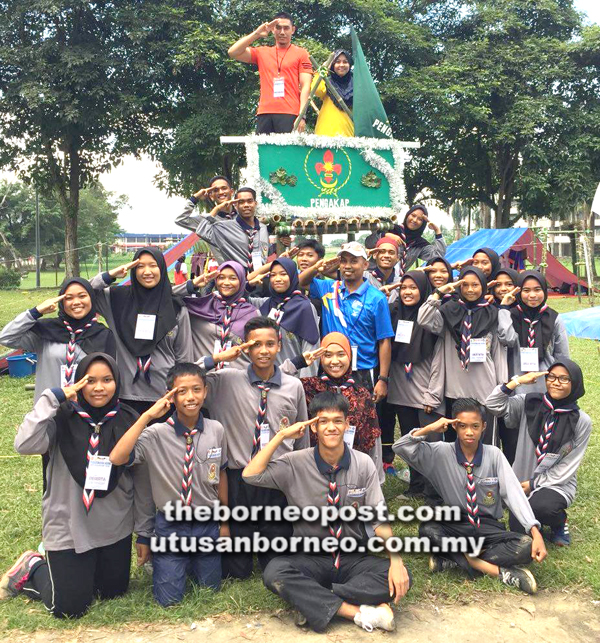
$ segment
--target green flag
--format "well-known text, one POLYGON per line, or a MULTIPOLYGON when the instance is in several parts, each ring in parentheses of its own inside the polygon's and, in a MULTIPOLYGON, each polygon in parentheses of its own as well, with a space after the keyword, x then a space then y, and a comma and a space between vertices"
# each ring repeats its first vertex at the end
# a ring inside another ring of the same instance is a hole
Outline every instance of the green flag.
POLYGON ((358 136, 378 138, 393 138, 391 127, 377 90, 368 67, 358 38, 352 26, 351 32, 354 63, 353 72, 353 83, 354 87, 353 108, 354 135, 358 136))

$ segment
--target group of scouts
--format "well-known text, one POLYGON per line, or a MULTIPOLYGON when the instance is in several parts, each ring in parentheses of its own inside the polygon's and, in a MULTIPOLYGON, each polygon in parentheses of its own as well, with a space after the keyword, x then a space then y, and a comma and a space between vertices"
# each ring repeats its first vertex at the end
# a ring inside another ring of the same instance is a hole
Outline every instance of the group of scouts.
MULTIPOLYGON (((585 390, 580 368, 570 359, 564 325, 548 304, 548 286, 542 273, 504 268, 494 250, 481 248, 459 266, 447 263, 440 227, 429 221, 425 205, 414 205, 390 233, 368 239, 369 250, 356 242, 345 243, 335 257, 326 260, 324 247, 315 239, 301 239, 280 256, 269 256, 268 230, 256 217, 256 194, 250 187, 233 191, 227 179, 218 176, 188 201, 177 222, 206 240, 219 263, 218 269, 172 287, 162 253, 152 246, 138 250, 130 262, 88 280, 67 279, 56 296, 17 316, 0 333, 1 344, 38 354, 34 405, 18 429, 14 445, 19 454, 44 456, 43 549, 26 551, 1 578, 2 597, 22 593, 43 603, 55 617, 83 616, 95 597, 107 600, 128 590, 133 532, 139 565, 152 560, 153 594, 160 606, 181 602, 188 578, 217 591, 223 578, 247 578, 253 572, 253 553, 150 551, 150 539, 191 536, 199 539, 240 536, 346 538, 362 543, 375 534, 385 542, 393 537, 389 522, 290 522, 261 519, 239 522, 167 520, 164 507, 262 507, 385 507, 382 485, 387 475, 396 475, 396 454, 411 468, 406 498, 460 507, 461 521, 421 523, 420 534, 440 547, 448 536, 485 537, 479 556, 440 551, 429 558, 432 573, 461 567, 468 575, 487 574, 531 594, 537 585, 526 564, 546 558, 545 540, 563 546, 570 544, 566 510, 575 498, 577 472, 591 434, 591 419, 577 405, 585 390), (201 200, 211 201, 206 212, 193 212, 201 200), (436 236, 431 244, 422 236, 428 226, 436 236), (509 512, 509 531, 502 522, 505 507, 509 512)), ((382 557, 335 548, 330 553, 259 553, 258 560, 266 586, 294 607, 299 622, 321 632, 337 614, 368 630, 394 628, 392 604, 408 592, 412 579, 398 552, 382 557)))

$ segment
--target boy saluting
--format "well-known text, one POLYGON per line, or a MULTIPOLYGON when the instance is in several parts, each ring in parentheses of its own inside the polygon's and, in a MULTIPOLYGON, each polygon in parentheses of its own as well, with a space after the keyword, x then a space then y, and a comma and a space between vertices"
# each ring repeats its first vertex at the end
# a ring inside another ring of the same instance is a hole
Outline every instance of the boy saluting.
MULTIPOLYGON (((280 431, 247 465, 242 474, 246 483, 283 492, 289 504, 300 508, 333 506, 339 509, 352 504, 355 508, 385 506, 375 466, 368 455, 348 448, 344 442, 344 433, 348 428, 348 402, 342 394, 327 391, 318 395, 311 401, 310 412, 313 419, 307 422, 300 422, 280 431), (285 454, 275 460, 274 455, 285 439, 302 439, 308 426, 318 435, 318 446, 285 454)), ((336 614, 351 621, 369 632, 378 627, 390 631, 394 629, 394 616, 389 603, 392 598, 396 604, 409 589, 410 577, 399 555, 389 553, 389 560, 362 553, 344 553, 338 545, 329 553, 300 553, 281 556, 271 560, 264 571, 263 579, 266 586, 292 605, 299 613, 298 624, 306 623, 316 631, 323 631, 336 614)), ((364 543, 366 539, 365 524, 359 521, 345 522, 335 520, 325 527, 318 522, 294 522, 294 537, 333 538, 342 541, 347 538, 364 543)), ((375 535, 385 541, 393 535, 389 523, 374 522, 375 535)))
POLYGON ((442 418, 423 428, 415 429, 398 440, 393 447, 395 453, 429 479, 441 495, 446 505, 460 507, 462 520, 458 522, 430 522, 420 524, 419 535, 429 537, 433 546, 442 547, 445 537, 484 537, 484 546, 478 558, 459 553, 447 553, 430 557, 430 571, 438 572, 459 566, 472 576, 477 572, 496 577, 505 584, 531 594, 537 591, 536 581, 531 572, 521 567, 533 559, 540 563, 547 554, 542 536, 539 530, 540 524, 536 519, 518 480, 506 458, 497 447, 483 444, 481 440, 486 427, 483 408, 474 398, 457 399, 453 406, 453 420, 442 418), (507 531, 501 521, 503 513, 501 500, 505 503, 528 535, 507 531), (444 433, 451 424, 457 433, 457 442, 425 442, 426 436, 434 432, 444 433))

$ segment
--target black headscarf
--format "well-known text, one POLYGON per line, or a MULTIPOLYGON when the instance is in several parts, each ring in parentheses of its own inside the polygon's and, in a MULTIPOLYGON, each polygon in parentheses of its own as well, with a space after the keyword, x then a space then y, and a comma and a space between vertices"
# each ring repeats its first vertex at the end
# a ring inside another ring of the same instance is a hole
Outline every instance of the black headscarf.
MULTIPOLYGON (((352 108, 353 100, 353 74, 351 69, 343 76, 339 76, 334 70, 334 64, 339 56, 343 54, 347 57, 350 67, 352 67, 353 62, 352 57, 345 49, 339 49, 334 52, 334 56, 329 69, 330 70, 329 79, 331 83, 335 88, 345 103, 348 108, 352 108)), ((326 85, 327 94, 338 109, 343 110, 343 108, 337 99, 326 85)))
POLYGON ((561 447, 573 438, 576 426, 579 419, 579 406, 575 402, 585 394, 583 375, 579 366, 572 360, 566 358, 554 363, 549 370, 558 365, 562 366, 567 370, 572 381, 571 393, 565 398, 561 400, 553 400, 548 393, 530 393, 525 395, 525 411, 529 435, 533 443, 537 446, 547 418, 555 410, 569 410, 569 412, 555 413, 555 424, 548 444, 547 453, 558 453, 561 447))
POLYGON ((416 305, 410 306, 404 305, 400 296, 390 307, 392 323, 392 328, 396 328, 398 320, 413 321, 413 326, 410 343, 392 342, 392 358, 398 362, 415 364, 427 360, 433 353, 437 337, 417 323, 418 311, 432 291, 426 272, 420 271, 410 271, 401 277, 401 283, 408 279, 412 279, 417 286, 421 298, 416 305))
POLYGON ((451 299, 440 308, 445 323, 457 345, 458 350, 460 350, 463 321, 469 309, 473 311, 471 337, 478 338, 485 336, 489 332, 497 327, 498 309, 486 302, 485 297, 487 290, 487 281, 483 272, 479 269, 468 265, 460 271, 459 279, 470 273, 474 274, 482 285, 482 295, 477 301, 467 302, 461 295, 456 299, 451 299))
POLYGON ((546 305, 548 294, 548 288, 546 279, 541 273, 535 270, 528 270, 518 274, 517 284, 521 289, 525 281, 530 278, 537 280, 544 292, 544 299, 541 305, 535 309, 524 304, 520 291, 516 297, 516 305, 510 310, 514 330, 519 335, 519 343, 522 348, 528 346, 529 323, 525 319, 533 320, 541 319, 535 326, 535 340, 534 344, 538 349, 538 356, 539 360, 543 359, 545 350, 547 349, 552 338, 558 313, 546 305))
MULTIPOLYGON (((82 391, 78 391, 77 404, 90 415, 94 423, 100 422, 108 412, 118 407, 117 414, 100 427, 98 455, 108 456, 116 444, 124 434, 137 420, 138 414, 130 407, 119 402, 120 376, 116 362, 111 356, 101 353, 88 354, 78 365, 75 375, 76 382, 82 379, 94 362, 103 360, 109 367, 115 380, 116 386, 115 394, 104 407, 95 407, 88 403, 83 396, 82 391)), ((93 429, 77 412, 73 403, 66 401, 60 405, 55 419, 57 440, 59 448, 71 475, 77 484, 83 488, 85 483, 86 475, 88 443, 93 429)), ((114 490, 126 466, 112 466, 108 489, 104 491, 96 490, 95 497, 104 497, 114 490)))
MULTIPOLYGON (((445 258, 440 256, 437 256, 432 258, 426 262, 426 266, 434 265, 432 264, 441 262, 445 265, 449 275, 448 283, 453 282, 453 269, 451 265, 445 258)), ((444 304, 451 299, 455 299, 459 296, 455 293, 450 293, 445 295, 441 300, 443 305, 444 304)), ((429 282, 431 285, 432 290, 435 288, 429 279, 429 273, 427 273, 429 282)))
POLYGON ((156 247, 145 247, 136 252, 133 259, 138 259, 143 252, 152 255, 160 269, 160 281, 155 287, 148 289, 138 282, 136 275, 136 267, 132 268, 130 272, 131 285, 114 287, 110 291, 110 302, 114 320, 116 332, 132 356, 137 357, 142 357, 150 355, 156 346, 177 323, 177 315, 180 308, 173 300, 171 284, 168 278, 167 267, 162 252, 156 247), (156 315, 156 320, 153 340, 135 339, 135 331, 138 314, 156 315))
POLYGON ((91 326, 80 333, 76 334, 75 341, 86 354, 97 352, 103 352, 115 357, 116 353, 115 339, 112 331, 99 322, 92 322, 96 314, 96 298, 95 293, 89 282, 83 278, 73 277, 65 280, 59 291, 59 295, 63 295, 69 286, 75 283, 81 285, 89 295, 91 300, 91 309, 82 319, 76 319, 67 314, 64 309, 63 300, 58 303, 58 318, 41 319, 36 322, 31 330, 44 341, 66 344, 70 342, 70 332, 66 329, 65 321, 75 332, 91 323, 91 326))
POLYGON ((500 260, 498 253, 492 249, 487 247, 484 247, 477 250, 473 253, 473 257, 478 253, 482 253, 486 254, 489 258, 491 263, 491 272, 489 277, 487 277, 487 281, 491 281, 496 273, 501 267, 500 260))
MULTIPOLYGON (((516 270, 509 268, 500 268, 493 274, 492 279, 496 280, 499 275, 504 274, 508 275, 511 279, 512 283, 516 286, 518 285, 518 280, 519 274, 516 270)), ((495 292, 495 286, 491 289, 495 299, 496 305, 500 305, 501 301, 496 297, 495 292)), ((511 306, 511 308, 516 305, 516 303, 511 306)))
POLYGON ((404 218, 402 226, 398 226, 402 229, 401 237, 406 244, 406 249, 414 247, 417 248, 429 245, 429 242, 422 237, 427 225, 427 221, 423 220, 422 224, 417 230, 413 230, 408 227, 406 223, 408 216, 417 210, 422 210, 426 217, 428 216, 428 210, 424 205, 416 204, 409 209, 404 218))

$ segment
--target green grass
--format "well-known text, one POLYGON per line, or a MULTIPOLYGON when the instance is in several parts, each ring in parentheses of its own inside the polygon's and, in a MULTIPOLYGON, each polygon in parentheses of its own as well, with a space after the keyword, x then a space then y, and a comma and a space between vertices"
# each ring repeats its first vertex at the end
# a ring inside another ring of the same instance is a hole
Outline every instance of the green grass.
MULTIPOLYGON (((128 594, 120 599, 96 603, 85 617, 77 621, 63 621, 50 618, 41 604, 21 597, 0 603, 0 630, 34 630, 40 628, 65 629, 76 627, 120 626, 134 622, 187 622, 218 613, 226 612, 235 616, 261 611, 271 612, 286 605, 264 588, 259 574, 247 581, 226 582, 219 593, 192 588, 180 605, 165 610, 152 601, 151 578, 143 571, 134 569, 128 594)), ((37 547, 41 537, 41 458, 16 456, 13 450, 14 435, 22 418, 31 409, 32 393, 24 390, 25 384, 33 382, 33 378, 17 379, 2 377, 0 383, 0 568, 6 569, 22 551, 37 547)), ((600 487, 600 439, 595 428, 579 477, 577 500, 569 512, 573 546, 564 550, 549 545, 549 558, 541 565, 531 566, 542 589, 574 592, 586 590, 600 598, 600 535, 598 491, 600 487)), ((406 600, 410 603, 418 603, 424 599, 465 604, 478 600, 487 601, 492 594, 512 592, 493 579, 483 578, 471 583, 458 573, 430 575, 427 568, 427 557, 422 554, 410 554, 404 560, 414 575, 414 586, 406 600)), ((581 405, 591 416, 596 427, 600 425, 600 355, 597 342, 570 338, 572 356, 583 368, 587 393, 581 405)), ((52 290, 45 293, 19 292, 0 292, 0 327, 19 312, 34 305, 50 295, 52 290)), ((407 486, 398 479, 387 479, 383 490, 392 510, 400 504, 395 499, 407 486)), ((578 309, 577 299, 552 298, 551 305, 561 312, 578 309)), ((394 533, 400 536, 417 535, 417 524, 394 525, 394 533)))

